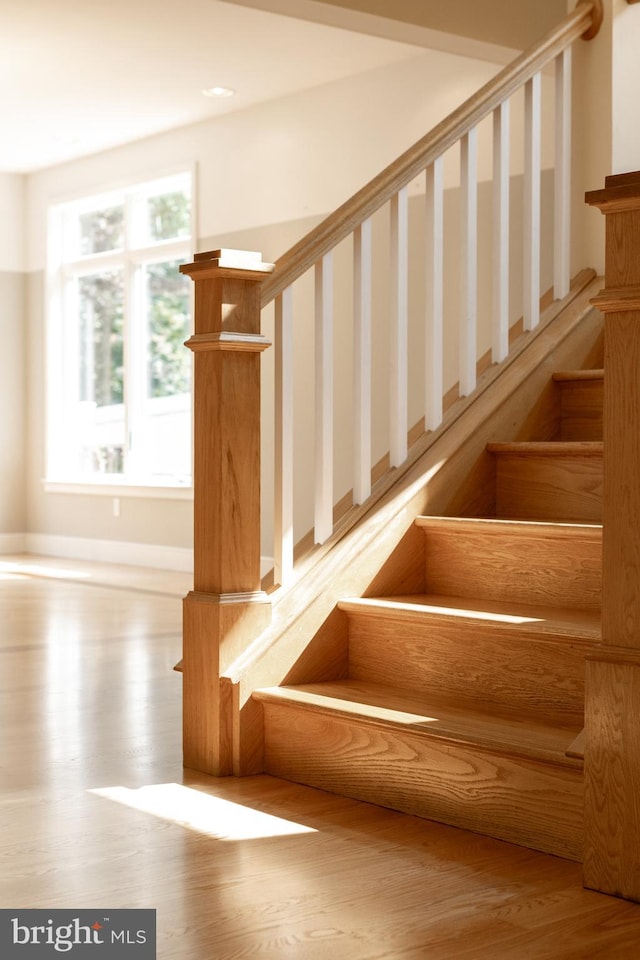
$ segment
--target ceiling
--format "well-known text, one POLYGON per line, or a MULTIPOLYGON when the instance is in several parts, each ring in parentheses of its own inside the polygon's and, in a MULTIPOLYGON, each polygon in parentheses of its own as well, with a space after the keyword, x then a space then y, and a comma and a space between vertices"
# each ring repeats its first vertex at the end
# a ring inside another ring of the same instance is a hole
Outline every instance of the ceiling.
MULTIPOLYGON (((407 24, 455 34, 515 49, 523 49, 539 39, 558 24, 567 13, 567 0, 445 0, 353 0, 321 0, 320 6, 388 18, 407 24)), ((232 0, 274 10, 294 6, 303 10, 310 8, 318 10, 319 4, 314 0, 232 0)))
POLYGON ((67 0, 0 0, 0 80, 5 93, 0 102, 0 171, 26 173, 184 125, 417 55, 419 47, 268 12, 221 0, 67 0), (201 90, 216 85, 235 88, 235 97, 217 100, 203 96, 201 90))

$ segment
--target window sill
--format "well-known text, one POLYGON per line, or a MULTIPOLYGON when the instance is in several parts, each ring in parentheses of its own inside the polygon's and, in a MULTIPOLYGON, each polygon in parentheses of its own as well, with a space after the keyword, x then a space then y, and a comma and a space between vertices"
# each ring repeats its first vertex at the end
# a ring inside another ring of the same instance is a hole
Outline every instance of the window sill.
POLYGON ((85 479, 78 481, 46 479, 42 481, 44 492, 81 495, 87 495, 174 500, 193 500, 193 490, 192 486, 134 483, 130 481, 113 478, 109 480, 89 481, 85 479))

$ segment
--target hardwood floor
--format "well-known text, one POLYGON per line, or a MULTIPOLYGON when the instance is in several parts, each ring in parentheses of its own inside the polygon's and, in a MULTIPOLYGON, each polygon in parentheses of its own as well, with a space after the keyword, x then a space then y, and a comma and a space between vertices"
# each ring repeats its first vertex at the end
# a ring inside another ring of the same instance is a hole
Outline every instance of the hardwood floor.
POLYGON ((181 769, 180 676, 171 670, 181 653, 181 596, 188 588, 188 576, 44 559, 4 557, 0 559, 1 762, 0 907, 149 907, 157 909, 158 960, 325 960, 635 960, 640 954, 640 906, 583 890, 580 865, 269 777, 216 780, 181 769))

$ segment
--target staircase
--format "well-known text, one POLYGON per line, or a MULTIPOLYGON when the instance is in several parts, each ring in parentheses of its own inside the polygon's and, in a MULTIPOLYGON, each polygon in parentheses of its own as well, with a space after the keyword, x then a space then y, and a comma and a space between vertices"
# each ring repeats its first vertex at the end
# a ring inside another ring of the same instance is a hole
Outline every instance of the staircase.
MULTIPOLYGON (((617 288, 593 301, 594 271, 584 270, 570 278, 570 163, 571 47, 596 34, 604 12, 600 2, 581 2, 552 32, 516 59, 271 265, 255 253, 221 250, 200 253, 180 270, 195 282, 195 332, 187 344, 194 353, 194 587, 183 603, 183 754, 185 766, 217 776, 268 773, 549 852, 588 863, 595 835, 610 819, 600 805, 604 768, 609 744, 596 727, 605 706, 620 703, 618 660, 602 660, 600 605, 602 570, 602 381, 601 320, 594 321, 593 302, 620 305, 617 288), (543 174, 544 88, 554 73, 553 183, 543 174), (487 193, 477 146, 490 131, 492 179, 487 193), (511 108, 520 114, 522 161, 511 163, 511 108), (261 455, 266 448, 273 460, 272 491, 261 490, 261 455), (444 176, 451 149, 459 160, 457 186, 444 176), (452 242, 456 252, 453 276, 443 252, 452 242), (261 545, 272 565, 268 580, 262 578, 261 545)), ((613 184, 615 209, 624 209, 633 184, 625 177, 613 184)), ((628 387, 637 381, 636 346, 626 352, 628 387)), ((622 297, 624 310, 639 299, 635 285, 622 297)), ((607 784, 617 787, 617 752, 607 784)), ((618 806, 625 818, 633 803, 625 795, 618 806)), ((612 722, 616 751, 625 733, 612 722)), ((635 570, 636 542, 626 549, 635 570)), ((618 591, 625 604, 634 584, 618 591)))
POLYGON ((345 676, 338 680, 263 688, 252 693, 264 710, 264 770, 273 775, 474 831, 575 860, 582 860, 583 812, 583 764, 580 735, 584 725, 584 663, 600 640, 602 449, 602 369, 555 373, 552 382, 559 426, 555 440, 489 443, 486 450, 495 460, 495 518, 418 517, 420 561, 424 569, 425 593, 403 596, 344 598, 337 606, 346 624, 348 656, 345 676))

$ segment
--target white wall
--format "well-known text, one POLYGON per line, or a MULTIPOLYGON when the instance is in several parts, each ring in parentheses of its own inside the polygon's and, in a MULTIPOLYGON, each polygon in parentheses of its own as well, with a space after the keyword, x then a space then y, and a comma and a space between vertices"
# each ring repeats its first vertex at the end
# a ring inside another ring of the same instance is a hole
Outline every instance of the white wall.
MULTIPOLYGON (((574 152, 577 174, 574 184, 574 201, 573 266, 592 265, 603 275, 605 245, 604 234, 605 218, 599 211, 584 204, 585 192, 603 188, 607 175, 640 170, 640 125, 638 121, 638 98, 640 94, 640 58, 638 47, 640 32, 640 5, 630 5, 624 0, 603 0, 604 18, 599 34, 592 41, 576 43, 574 50, 575 69, 574 82, 574 152)), ((570 9, 575 4, 568 0, 570 9)))
POLYGON ((25 442, 25 313, 26 307, 24 273, 25 260, 24 221, 25 177, 13 174, 0 174, 0 344, 0 389, 3 400, 0 421, 0 548, 13 549, 21 547, 19 535, 24 532, 26 524, 26 500, 24 484, 26 447, 25 442))
POLYGON ((26 265, 29 272, 29 405, 28 530, 32 536, 90 538, 187 548, 191 542, 191 503, 175 501, 121 499, 119 517, 114 516, 112 497, 44 492, 42 481, 44 474, 44 279, 47 204, 77 195, 98 191, 111 184, 150 176, 183 163, 197 164, 199 250, 227 244, 262 250, 266 259, 274 259, 316 223, 496 73, 497 66, 439 53, 424 53, 411 60, 207 122, 190 126, 101 154, 34 174, 26 180, 26 265))
POLYGON ((43 269, 45 256, 43 212, 49 202, 100 189, 104 184, 143 177, 156 170, 195 160, 199 167, 199 236, 205 238, 268 224, 276 224, 331 211, 497 72, 497 66, 431 51, 407 61, 188 127, 29 176, 27 207, 28 269, 43 269))
MULTIPOLYGON (((574 71, 573 80, 573 162, 574 169, 573 194, 572 271, 590 265, 600 274, 604 274, 604 219, 599 212, 585 205, 585 192, 604 187, 604 178, 611 173, 612 147, 611 111, 612 107, 612 0, 604 0, 605 16, 598 35, 591 41, 576 41, 573 50, 574 71)), ((568 8, 573 10, 574 2, 568 0, 568 8)))
POLYGON ((630 5, 624 0, 613 0, 612 13, 612 163, 611 172, 615 174, 640 170, 640 124, 638 120, 640 89, 640 6, 630 5))

